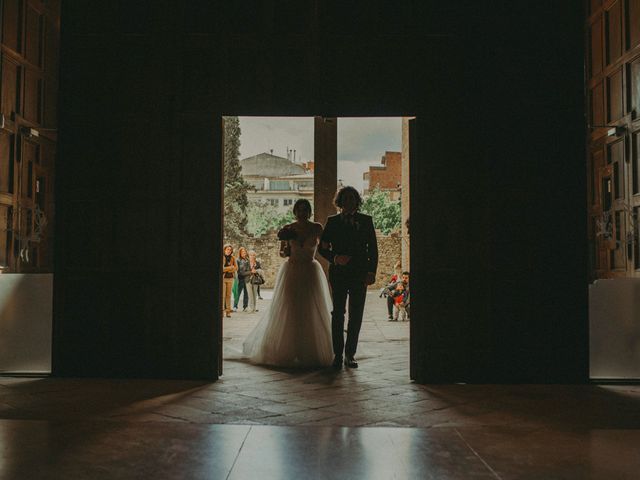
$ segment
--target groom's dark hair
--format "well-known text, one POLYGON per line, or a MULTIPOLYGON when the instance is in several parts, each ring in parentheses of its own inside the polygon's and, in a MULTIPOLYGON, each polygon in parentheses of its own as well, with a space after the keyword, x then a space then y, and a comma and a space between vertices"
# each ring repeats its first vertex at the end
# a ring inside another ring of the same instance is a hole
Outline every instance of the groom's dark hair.
POLYGON ((342 208, 344 204, 344 196, 349 192, 353 194, 356 199, 356 210, 358 210, 362 203, 362 199, 358 191, 354 187, 350 186, 345 186, 338 190, 334 199, 334 205, 338 208, 342 208))

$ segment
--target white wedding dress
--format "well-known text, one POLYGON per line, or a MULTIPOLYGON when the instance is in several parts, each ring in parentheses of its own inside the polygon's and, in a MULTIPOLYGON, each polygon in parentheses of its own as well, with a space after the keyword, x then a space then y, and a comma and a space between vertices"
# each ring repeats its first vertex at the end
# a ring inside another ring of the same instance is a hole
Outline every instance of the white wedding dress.
POLYGON ((333 352, 331 334, 331 299, 325 274, 319 262, 314 259, 318 243, 318 237, 306 238, 302 246, 298 240, 289 240, 290 256, 281 267, 277 275, 271 304, 259 322, 243 343, 243 353, 252 363, 286 367, 314 367, 331 365, 333 358, 333 352))

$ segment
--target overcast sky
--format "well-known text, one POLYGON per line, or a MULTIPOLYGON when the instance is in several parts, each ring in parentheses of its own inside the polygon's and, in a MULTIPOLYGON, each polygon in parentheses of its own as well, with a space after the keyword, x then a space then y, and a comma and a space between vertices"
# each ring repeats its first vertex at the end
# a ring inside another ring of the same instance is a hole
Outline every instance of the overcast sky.
MULTIPOLYGON (((363 189, 363 173, 368 170, 368 165, 381 165, 380 160, 385 151, 401 151, 401 117, 386 118, 338 118, 338 177, 346 185, 353 185, 359 190, 363 189)), ((296 150, 296 161, 313 161, 313 117, 239 117, 241 130, 240 159, 272 150, 274 155, 286 157, 287 148, 296 150)))

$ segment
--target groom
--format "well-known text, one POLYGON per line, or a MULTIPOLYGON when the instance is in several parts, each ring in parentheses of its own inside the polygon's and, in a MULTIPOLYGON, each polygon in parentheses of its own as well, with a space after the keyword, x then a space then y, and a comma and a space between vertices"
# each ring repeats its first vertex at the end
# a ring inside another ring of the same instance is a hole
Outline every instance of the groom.
POLYGON ((377 240, 373 224, 372 217, 358 212, 362 200, 355 187, 347 186, 340 189, 336 194, 334 201, 335 206, 341 210, 339 214, 328 217, 320 242, 319 253, 330 262, 329 273, 333 304, 332 319, 332 334, 334 357, 333 368, 341 368, 344 354, 344 365, 350 368, 357 368, 359 364, 354 360, 361 325, 367 290, 367 286, 374 283, 378 260, 377 240), (345 307, 349 297, 349 316, 346 345, 344 339, 345 307))

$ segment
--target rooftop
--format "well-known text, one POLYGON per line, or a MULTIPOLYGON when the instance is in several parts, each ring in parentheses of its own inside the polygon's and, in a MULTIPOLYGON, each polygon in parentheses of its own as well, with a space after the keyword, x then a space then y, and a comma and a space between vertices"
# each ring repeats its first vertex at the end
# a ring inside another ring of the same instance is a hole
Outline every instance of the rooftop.
POLYGON ((305 174, 306 170, 302 165, 295 163, 286 158, 266 153, 260 153, 260 154, 242 159, 240 162, 243 176, 276 177, 305 174))

